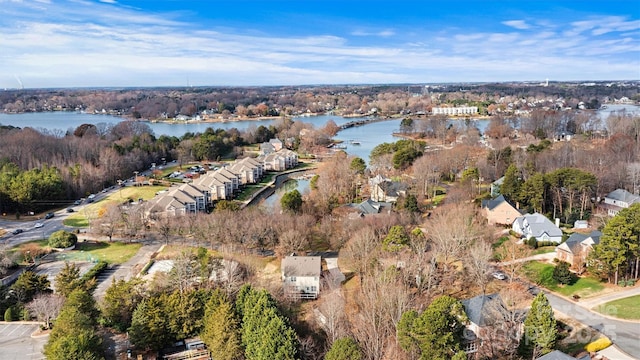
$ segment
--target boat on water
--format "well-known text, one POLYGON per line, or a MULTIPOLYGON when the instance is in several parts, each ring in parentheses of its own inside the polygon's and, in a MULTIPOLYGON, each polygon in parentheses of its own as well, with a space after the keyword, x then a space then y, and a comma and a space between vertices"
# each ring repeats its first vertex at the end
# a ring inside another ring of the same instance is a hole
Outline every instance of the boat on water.
POLYGON ((361 142, 353 140, 352 140, 349 142, 353 145, 361 145, 361 142))

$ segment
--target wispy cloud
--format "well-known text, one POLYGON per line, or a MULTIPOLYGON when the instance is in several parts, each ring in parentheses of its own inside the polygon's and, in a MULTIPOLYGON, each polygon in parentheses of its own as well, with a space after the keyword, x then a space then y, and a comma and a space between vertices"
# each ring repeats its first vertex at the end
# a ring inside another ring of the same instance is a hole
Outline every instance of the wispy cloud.
POLYGON ((233 85, 482 81, 525 79, 594 79, 637 78, 640 49, 637 33, 640 28, 638 21, 622 17, 590 18, 564 23, 533 19, 496 22, 511 27, 505 31, 471 31, 456 28, 414 29, 404 32, 398 28, 365 26, 343 33, 329 31, 303 36, 270 33, 268 28, 240 29, 205 26, 189 21, 184 12, 145 13, 108 0, 102 2, 78 0, 71 6, 56 2, 48 4, 29 2, 19 3, 0 0, 9 6, 0 6, 0 87, 15 87, 17 75, 29 87, 62 86, 128 86, 185 85, 187 75, 192 85, 233 85), (45 7, 46 11, 34 11, 33 6, 45 7), (535 28, 538 32, 522 31, 535 28))
POLYGON ((507 21, 503 21, 502 24, 516 29, 523 30, 529 29, 532 27, 523 20, 509 20, 507 21))
POLYGON ((351 35, 356 36, 371 36, 384 37, 388 37, 392 36, 396 34, 393 30, 388 29, 386 30, 373 31, 357 30, 351 32, 351 35))

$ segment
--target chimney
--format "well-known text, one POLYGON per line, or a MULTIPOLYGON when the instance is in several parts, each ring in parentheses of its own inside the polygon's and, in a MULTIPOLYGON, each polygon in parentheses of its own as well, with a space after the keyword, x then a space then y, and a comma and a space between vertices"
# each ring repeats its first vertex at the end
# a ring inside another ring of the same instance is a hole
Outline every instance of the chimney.
POLYGON ((555 220, 555 225, 558 227, 560 227, 560 220, 561 219, 557 218, 555 220))

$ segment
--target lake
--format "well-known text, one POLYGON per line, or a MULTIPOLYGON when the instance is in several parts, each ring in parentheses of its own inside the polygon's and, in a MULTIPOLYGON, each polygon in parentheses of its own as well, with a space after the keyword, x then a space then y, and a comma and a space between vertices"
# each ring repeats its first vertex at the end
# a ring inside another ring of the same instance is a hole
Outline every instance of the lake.
MULTIPOLYGON (((45 112, 43 113, 0 114, 0 124, 51 130, 57 129, 65 132, 69 129, 73 130, 81 124, 116 123, 120 122, 124 118, 108 115, 96 115, 77 112, 45 112)), ((357 156, 368 162, 370 151, 380 143, 397 141, 399 139, 391 134, 399 131, 400 119, 392 119, 385 121, 370 123, 363 126, 349 128, 339 132, 335 139, 342 140, 348 154, 357 156)), ((203 132, 209 127, 227 129, 234 128, 244 130, 252 126, 270 126, 275 120, 247 120, 218 123, 193 122, 176 124, 170 123, 148 123, 150 127, 156 136, 164 135, 180 137, 187 132, 203 132)), ((321 116, 295 117, 294 120, 312 124, 316 127, 324 126, 328 120, 333 120, 339 126, 351 121, 358 120, 363 118, 346 118, 335 115, 319 115, 321 116)), ((613 112, 622 111, 636 115, 640 114, 640 106, 617 104, 611 104, 597 112, 603 120, 613 112)), ((488 124, 489 120, 472 120, 473 123, 482 133, 488 124)), ((451 124, 464 122, 462 120, 451 120, 451 124)))

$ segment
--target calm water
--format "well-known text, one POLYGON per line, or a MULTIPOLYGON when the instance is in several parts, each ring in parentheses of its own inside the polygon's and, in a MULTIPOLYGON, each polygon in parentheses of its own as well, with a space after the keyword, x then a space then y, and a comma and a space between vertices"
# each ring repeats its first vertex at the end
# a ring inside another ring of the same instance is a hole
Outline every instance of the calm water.
MULTIPOLYGON (((46 112, 44 113, 0 114, 0 124, 22 127, 31 127, 37 129, 58 130, 64 132, 68 130, 73 130, 81 124, 116 123, 124 120, 120 117, 105 115, 94 115, 76 112, 46 112)), ((357 156, 368 162, 371 150, 380 143, 397 141, 399 139, 391 135, 399 130, 401 119, 394 119, 342 130, 336 137, 337 140, 342 140, 348 154, 357 156)), ((228 129, 235 128, 241 130, 262 125, 267 126, 272 124, 277 120, 264 120, 260 121, 239 121, 220 123, 206 123, 194 122, 177 124, 161 123, 148 123, 150 127, 156 136, 164 135, 180 137, 187 132, 204 132, 208 127, 228 129)), ((331 115, 320 115, 322 116, 296 117, 294 120, 312 124, 316 127, 324 126, 328 120, 333 120, 338 126, 357 119, 331 115)), ((630 105, 607 105, 607 108, 598 111, 599 116, 604 119, 614 112, 621 111, 636 115, 640 114, 640 106, 630 105)), ((472 122, 482 133, 488 124, 488 120, 476 120, 472 122)), ((462 120, 451 120, 452 124, 459 123, 463 125, 462 120)))
POLYGON ((288 192, 292 191, 296 189, 303 195, 309 192, 310 188, 310 179, 292 179, 288 180, 281 185, 275 192, 264 200, 261 204, 266 207, 273 208, 279 205, 280 200, 283 195, 288 192))

